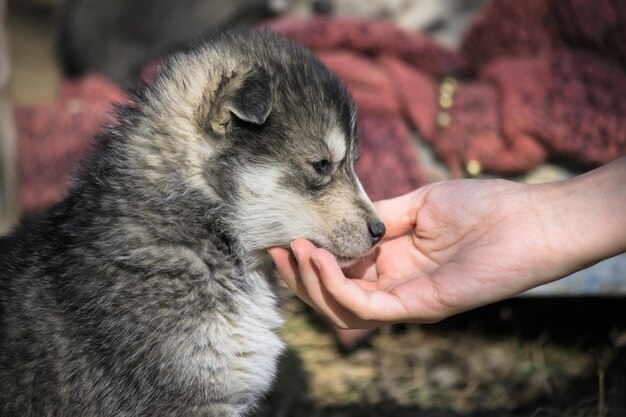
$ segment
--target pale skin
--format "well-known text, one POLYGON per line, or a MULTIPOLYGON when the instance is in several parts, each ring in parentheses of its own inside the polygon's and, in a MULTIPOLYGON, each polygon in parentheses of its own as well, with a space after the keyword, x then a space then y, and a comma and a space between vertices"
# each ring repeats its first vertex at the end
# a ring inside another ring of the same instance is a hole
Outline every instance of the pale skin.
POLYGON ((511 297, 531 288, 556 280, 601 260, 626 251, 626 156, 593 171, 565 181, 539 185, 528 185, 502 180, 456 180, 431 184, 397 198, 375 203, 388 230, 385 238, 370 255, 351 268, 342 270, 331 253, 303 239, 292 241, 291 250, 277 247, 268 249, 283 280, 301 299, 329 318, 339 328, 375 328, 387 323, 409 322, 426 323, 435 322, 461 312, 511 297))

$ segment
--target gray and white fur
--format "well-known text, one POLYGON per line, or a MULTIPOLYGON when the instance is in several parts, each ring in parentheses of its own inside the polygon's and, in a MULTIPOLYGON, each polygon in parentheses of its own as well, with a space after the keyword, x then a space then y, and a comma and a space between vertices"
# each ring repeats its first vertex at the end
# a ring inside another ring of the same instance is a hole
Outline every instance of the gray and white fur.
POLYGON ((62 201, 40 216, 27 220, 0 241, 0 416, 40 416, 241 416, 249 412, 271 385, 282 346, 276 332, 282 323, 274 293, 273 267, 265 249, 304 237, 333 252, 345 265, 369 252, 385 230, 354 172, 357 147, 354 103, 344 86, 313 55, 294 44, 270 33, 235 30, 219 34, 186 52, 173 56, 152 86, 138 89, 130 105, 117 109, 117 123, 99 135, 93 154, 82 163, 62 201))

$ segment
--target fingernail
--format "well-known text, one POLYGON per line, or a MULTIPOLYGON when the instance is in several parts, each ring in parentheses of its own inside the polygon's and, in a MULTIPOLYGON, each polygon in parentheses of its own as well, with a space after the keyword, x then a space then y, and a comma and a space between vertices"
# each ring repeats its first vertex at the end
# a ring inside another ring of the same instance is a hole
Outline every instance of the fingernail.
POLYGON ((299 262, 298 255, 298 254, 294 248, 293 246, 293 242, 290 242, 290 247, 293 254, 297 261, 299 262))
POLYGON ((312 255, 311 259, 313 263, 318 270, 319 272, 320 267, 320 263, 317 257, 313 256, 312 255))

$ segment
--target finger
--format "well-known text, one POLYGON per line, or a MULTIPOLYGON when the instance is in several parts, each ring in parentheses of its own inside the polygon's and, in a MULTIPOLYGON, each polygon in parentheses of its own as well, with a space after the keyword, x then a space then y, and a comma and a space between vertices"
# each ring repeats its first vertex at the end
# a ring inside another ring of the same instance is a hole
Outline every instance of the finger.
MULTIPOLYGON (((292 250, 298 261, 299 274, 302 282, 311 301, 315 308, 328 318, 332 322, 340 328, 375 327, 371 325, 365 326, 350 313, 338 304, 333 299, 322 286, 317 268, 312 262, 311 255, 318 250, 315 246, 308 241, 303 239, 298 239, 291 243, 292 250)), ((339 267, 338 271, 342 276, 344 275, 339 267)), ((336 264, 336 259, 330 254, 336 264)))
POLYGON ((369 327, 377 327, 383 324, 406 320, 408 315, 403 303, 394 295, 375 289, 375 284, 368 281, 352 280, 345 277, 333 256, 327 251, 321 249, 316 251, 313 258, 319 272, 324 291, 343 309, 355 316, 356 321, 369 327))
POLYGON ((295 286, 300 290, 296 293, 302 293, 307 299, 307 303, 320 312, 325 315, 329 316, 329 308, 321 303, 319 278, 316 270, 311 261, 310 256, 316 248, 310 241, 303 239, 296 239, 290 244, 296 265, 297 270, 295 286))
POLYGON ((423 204, 423 198, 427 190, 425 186, 414 191, 392 199, 382 200, 375 203, 381 217, 382 222, 385 224, 386 230, 385 238, 391 238, 402 234, 413 229, 415 225, 417 211, 423 204))
POLYGON ((377 246, 371 254, 364 258, 360 259, 354 264, 348 267, 342 268, 344 275, 349 278, 354 278, 367 280, 371 281, 375 281, 377 278, 376 258, 380 250, 380 246, 377 246))
POLYGON ((300 278, 298 265, 296 260, 292 254, 288 249, 280 247, 273 247, 267 250, 275 264, 280 277, 293 292, 307 304, 313 307, 313 305, 300 278))

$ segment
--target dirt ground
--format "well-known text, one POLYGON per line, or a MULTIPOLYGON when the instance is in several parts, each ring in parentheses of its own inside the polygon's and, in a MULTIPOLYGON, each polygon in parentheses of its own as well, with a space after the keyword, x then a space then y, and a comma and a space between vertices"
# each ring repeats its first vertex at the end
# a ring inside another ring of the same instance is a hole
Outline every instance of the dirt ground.
POLYGON ((289 347, 275 389, 265 405, 263 416, 323 417, 428 416, 626 416, 626 305, 621 299, 515 299, 457 316, 435 325, 406 325, 383 328, 361 347, 350 353, 340 353, 325 322, 294 299, 286 304, 287 323, 282 334, 289 347))
MULTIPOLYGON (((396 417, 487 416, 596 417, 626 416, 626 304, 623 299, 520 299, 504 302, 455 317, 434 325, 407 325, 383 328, 353 353, 340 352, 325 321, 291 297, 285 303, 286 327, 281 331, 288 346, 274 390, 262 405, 259 417, 364 417, 385 416, 396 417)), ((60 78, 54 59, 54 24, 49 13, 13 8, 9 23, 12 36, 12 52, 14 72, 13 95, 17 104, 32 104, 50 101, 56 95, 60 78)))

